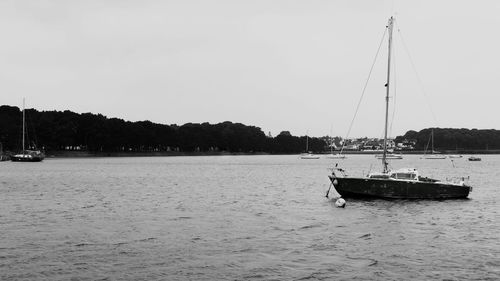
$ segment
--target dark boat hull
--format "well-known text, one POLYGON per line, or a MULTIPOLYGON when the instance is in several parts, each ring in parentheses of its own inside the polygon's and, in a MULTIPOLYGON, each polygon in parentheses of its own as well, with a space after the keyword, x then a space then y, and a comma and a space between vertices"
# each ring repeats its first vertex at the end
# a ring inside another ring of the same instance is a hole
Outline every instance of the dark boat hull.
POLYGON ((407 181, 387 179, 379 179, 340 177, 330 176, 330 180, 339 194, 347 198, 356 198, 365 197, 395 199, 452 199, 467 198, 472 187, 465 185, 459 185, 434 182, 411 181, 407 181))
POLYGON ((33 157, 29 158, 25 157, 21 157, 11 156, 11 161, 16 162, 41 162, 43 159, 43 157, 33 157))

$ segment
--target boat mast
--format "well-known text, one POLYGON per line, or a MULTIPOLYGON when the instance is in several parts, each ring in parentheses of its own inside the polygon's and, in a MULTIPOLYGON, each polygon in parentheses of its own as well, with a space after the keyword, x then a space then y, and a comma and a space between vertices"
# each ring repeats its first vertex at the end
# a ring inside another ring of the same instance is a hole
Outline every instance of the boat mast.
POLYGON ((22 129, 22 150, 24 154, 25 148, 25 98, 23 98, 23 107, 22 116, 23 120, 22 129))
POLYGON ((385 86, 386 88, 386 100, 385 123, 384 138, 383 149, 384 147, 382 161, 383 167, 383 171, 384 173, 388 172, 388 163, 386 158, 387 156, 387 144, 388 122, 388 113, 389 101, 390 79, 391 54, 392 37, 393 25, 393 18, 392 16, 389 20, 387 28, 388 28, 389 37, 388 46, 388 59, 387 78, 387 82, 385 86))

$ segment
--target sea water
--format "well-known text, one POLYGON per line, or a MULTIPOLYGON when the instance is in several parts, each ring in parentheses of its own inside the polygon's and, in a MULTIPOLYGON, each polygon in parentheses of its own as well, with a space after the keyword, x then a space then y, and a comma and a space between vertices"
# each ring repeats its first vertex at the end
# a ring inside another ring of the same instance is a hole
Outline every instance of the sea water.
POLYGON ((295 156, 235 156, 49 159, 41 163, 0 162, 0 280, 310 280, 322 279, 345 280, 426 280, 435 279, 458 280, 500 280, 500 155, 481 156, 482 162, 470 162, 466 159, 424 160, 412 155, 391 162, 391 167, 416 167, 423 175, 437 178, 466 177, 474 189, 467 200, 347 200, 346 208, 336 208, 333 201, 324 197, 329 186, 328 169, 337 163, 352 175, 361 175, 381 169, 380 162, 371 155, 350 155, 344 160, 305 160, 295 156))

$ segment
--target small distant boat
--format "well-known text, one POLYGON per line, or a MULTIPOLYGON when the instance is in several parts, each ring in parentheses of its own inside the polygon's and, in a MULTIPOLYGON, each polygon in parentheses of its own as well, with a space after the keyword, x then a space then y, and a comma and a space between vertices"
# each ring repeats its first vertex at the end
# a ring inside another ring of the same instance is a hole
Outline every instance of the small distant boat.
POLYGON ((452 154, 453 155, 448 155, 448 158, 461 158, 464 156, 460 155, 452 154))
POLYGON ((22 124, 22 150, 17 154, 13 155, 10 157, 11 161, 16 162, 40 162, 45 158, 45 154, 42 152, 38 150, 30 150, 25 148, 25 131, 26 133, 25 124, 25 103, 24 99, 23 99, 22 124))
POLYGON ((471 156, 467 159, 470 161, 481 161, 481 158, 475 156, 471 156))
POLYGON ((326 158, 329 159, 344 159, 347 157, 343 154, 336 154, 330 153, 332 154, 328 154, 324 157, 326 158))
MULTIPOLYGON (((398 154, 388 153, 385 158, 388 159, 392 159, 396 160, 399 159, 403 159, 403 158, 402 154, 398 154)), ((381 154, 377 154, 375 157, 378 159, 383 159, 383 155, 381 154)))
POLYGON ((30 150, 24 150, 19 153, 11 156, 11 161, 16 162, 41 162, 45 157, 45 156, 42 152, 38 151, 30 150))
POLYGON ((331 141, 330 148, 330 154, 327 154, 325 157, 325 158, 330 159, 344 159, 347 157, 343 154, 342 154, 344 146, 343 144, 342 147, 339 153, 334 153, 333 150, 333 141, 330 137, 330 143, 331 141))
POLYGON ((446 155, 438 154, 429 154, 422 156, 421 159, 428 159, 432 160, 441 159, 446 159, 447 157, 446 155))
POLYGON ((431 130, 431 135, 430 140, 432 149, 430 154, 426 154, 428 149, 429 143, 428 143, 424 152, 424 155, 420 158, 423 159, 435 160, 438 159, 446 159, 447 157, 446 155, 440 154, 440 152, 435 151, 434 148, 434 144, 433 140, 434 140, 433 130, 431 130))
POLYGON ((316 155, 311 152, 308 151, 308 137, 306 134, 306 151, 308 152, 300 154, 300 159, 318 159, 321 157, 318 155, 316 155))
POLYGON ((320 157, 321 156, 310 153, 302 153, 300 156, 301 159, 319 159, 320 157))

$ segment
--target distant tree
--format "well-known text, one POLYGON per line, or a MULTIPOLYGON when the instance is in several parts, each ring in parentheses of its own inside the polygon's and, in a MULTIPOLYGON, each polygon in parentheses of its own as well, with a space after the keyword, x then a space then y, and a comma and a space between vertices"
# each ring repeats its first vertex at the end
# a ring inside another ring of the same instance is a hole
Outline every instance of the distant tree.
MULTIPOLYGON (((178 150, 187 152, 198 151, 217 151, 240 152, 298 153, 304 151, 306 138, 294 136, 288 131, 284 131, 273 138, 270 134, 266 135, 260 128, 239 123, 233 123, 228 121, 216 124, 202 123, 189 123, 179 126, 175 124, 169 125, 157 124, 150 121, 132 122, 117 118, 108 118, 100 114, 84 113, 80 114, 69 111, 38 111, 34 109, 26 109, 29 145, 34 144, 48 151, 53 150, 80 149, 90 151, 117 152, 128 151, 142 151, 146 152, 157 151, 178 150)), ((4 150, 18 150, 21 146, 21 110, 17 107, 2 105, 0 109, 0 140, 4 150)), ((326 140, 317 138, 309 138, 309 149, 318 152, 325 149, 326 140)))
POLYGON ((441 149, 447 150, 462 149, 474 149, 478 150, 483 149, 500 149, 500 131, 491 129, 480 130, 476 129, 468 129, 460 128, 462 129, 450 128, 427 128, 418 132, 414 131, 409 131, 402 136, 396 137, 396 142, 406 139, 409 140, 416 140, 416 149, 424 150, 429 142, 432 132, 434 135, 434 148, 438 150, 441 149))

